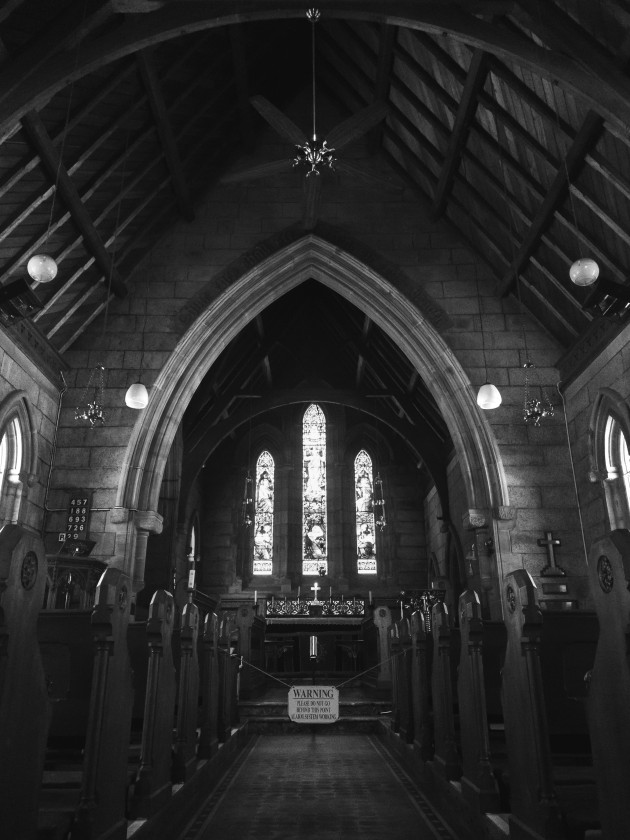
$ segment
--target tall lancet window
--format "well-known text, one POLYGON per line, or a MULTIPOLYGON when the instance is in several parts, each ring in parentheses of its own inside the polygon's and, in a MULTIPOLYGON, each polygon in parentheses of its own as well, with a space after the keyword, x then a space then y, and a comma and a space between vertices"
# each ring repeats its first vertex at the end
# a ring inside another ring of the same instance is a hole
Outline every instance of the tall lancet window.
POLYGON ((274 506, 274 475, 275 469, 273 457, 266 449, 260 455, 257 461, 255 478, 256 486, 254 528, 254 552, 253 575, 268 575, 273 573, 273 528, 274 506))
POLYGON ((324 414, 317 405, 313 404, 307 408, 303 420, 303 575, 313 575, 327 572, 326 495, 326 426, 324 414))
POLYGON ((357 553, 357 572, 365 574, 376 574, 376 556, 373 477, 372 461, 369 455, 365 450, 361 450, 356 456, 354 464, 356 513, 357 553))

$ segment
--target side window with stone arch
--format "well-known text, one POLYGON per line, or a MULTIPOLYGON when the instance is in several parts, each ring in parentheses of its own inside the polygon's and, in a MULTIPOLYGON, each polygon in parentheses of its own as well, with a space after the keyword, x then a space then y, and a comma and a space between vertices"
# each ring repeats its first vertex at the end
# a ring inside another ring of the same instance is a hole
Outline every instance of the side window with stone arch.
POLYGON ((255 478, 255 503, 254 526, 253 575, 271 575, 273 571, 273 536, 274 514, 275 463, 270 451, 264 450, 259 456, 256 463, 255 478))
POLYGON ((326 421, 322 409, 317 404, 311 404, 306 410, 303 416, 303 498, 303 558, 302 571, 304 575, 326 574, 328 570, 327 557, 327 507, 326 503, 327 489, 326 454, 326 421))
POLYGON ((376 550, 374 504, 374 488, 372 460, 367 451, 362 450, 357 455, 354 462, 355 507, 355 518, 357 541, 357 570, 359 574, 375 574, 377 570, 376 561, 376 550))
POLYGON ((610 529, 630 528, 630 410, 625 400, 616 392, 610 389, 602 389, 594 404, 590 428, 591 450, 591 469, 590 478, 594 481, 601 480, 603 485, 610 529))
POLYGON ((17 523, 20 519, 22 502, 34 478, 37 455, 36 448, 36 438, 34 434, 30 406, 26 393, 19 391, 10 395, 0 403, 0 524, 17 523))

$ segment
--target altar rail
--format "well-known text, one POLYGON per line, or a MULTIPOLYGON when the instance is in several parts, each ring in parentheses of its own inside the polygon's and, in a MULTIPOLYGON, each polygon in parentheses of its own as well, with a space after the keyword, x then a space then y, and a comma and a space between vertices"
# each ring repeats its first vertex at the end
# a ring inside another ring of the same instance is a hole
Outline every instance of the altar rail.
POLYGON ((362 617, 366 615, 366 603, 364 599, 356 598, 346 599, 342 598, 321 601, 293 598, 285 598, 281 599, 269 598, 265 604, 265 616, 278 618, 283 617, 292 618, 328 616, 341 618, 348 617, 362 617))

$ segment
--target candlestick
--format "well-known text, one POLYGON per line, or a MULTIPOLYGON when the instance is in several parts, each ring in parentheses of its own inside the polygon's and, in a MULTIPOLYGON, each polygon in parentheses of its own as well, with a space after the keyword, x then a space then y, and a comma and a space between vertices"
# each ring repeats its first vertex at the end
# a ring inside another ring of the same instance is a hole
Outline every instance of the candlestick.
POLYGON ((371 607, 372 603, 372 591, 369 591, 369 604, 371 607))
POLYGON ((298 585, 298 592, 297 594, 298 600, 300 599, 301 589, 300 585, 299 587, 298 585))
POLYGON ((401 621, 403 618, 403 603, 401 599, 400 606, 400 615, 401 621))

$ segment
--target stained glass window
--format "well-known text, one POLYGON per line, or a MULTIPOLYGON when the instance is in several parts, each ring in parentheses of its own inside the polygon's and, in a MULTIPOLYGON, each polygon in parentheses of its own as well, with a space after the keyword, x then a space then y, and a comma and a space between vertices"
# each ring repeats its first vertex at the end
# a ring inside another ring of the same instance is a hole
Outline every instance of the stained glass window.
POLYGON ((356 456, 354 464, 357 547, 357 573, 372 574, 376 573, 376 551, 374 505, 374 491, 372 461, 369 455, 365 450, 361 450, 356 456))
POLYGON ((303 575, 314 575, 327 572, 326 495, 326 426, 324 414, 317 405, 311 404, 303 416, 303 575))
POLYGON ((273 528, 274 506, 274 477, 275 467, 272 455, 267 451, 263 451, 257 460, 255 476, 256 486, 254 526, 254 551, 253 574, 264 575, 273 574, 273 528))

